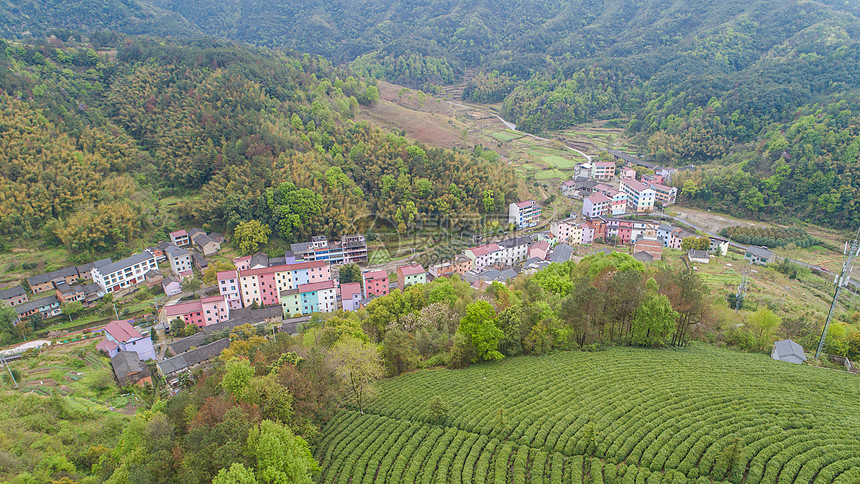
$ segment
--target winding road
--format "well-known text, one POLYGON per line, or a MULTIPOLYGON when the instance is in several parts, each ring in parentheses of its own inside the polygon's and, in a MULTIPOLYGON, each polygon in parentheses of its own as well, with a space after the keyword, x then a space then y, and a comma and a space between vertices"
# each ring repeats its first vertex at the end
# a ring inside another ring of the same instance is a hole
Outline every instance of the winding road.
MULTIPOLYGON (((561 143, 561 141, 556 140, 552 140, 534 135, 533 134, 522 131, 516 129, 516 124, 508 121, 495 113, 489 113, 498 119, 510 130, 530 137, 534 139, 550 143, 557 142, 561 143)), ((565 145, 567 144, 562 143, 565 148, 569 150, 577 153, 585 158, 590 163, 593 157, 575 148, 565 145)), ((479 108, 474 108, 461 104, 450 101, 447 101, 450 105, 467 109, 477 109, 479 108)))

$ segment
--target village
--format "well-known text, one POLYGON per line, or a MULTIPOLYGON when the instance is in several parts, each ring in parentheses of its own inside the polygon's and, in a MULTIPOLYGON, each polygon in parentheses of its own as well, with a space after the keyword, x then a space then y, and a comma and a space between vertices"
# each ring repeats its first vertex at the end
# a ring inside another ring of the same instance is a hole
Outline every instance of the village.
MULTIPOLYGON (((358 310, 390 292, 455 274, 480 290, 494 283, 504 284, 522 273, 532 274, 552 264, 576 260, 577 246, 606 245, 604 252, 625 251, 644 264, 662 260, 664 248, 683 250, 688 264, 708 264, 712 256, 727 255, 730 242, 726 238, 698 233, 688 227, 678 227, 647 216, 675 203, 678 188, 667 186, 675 169, 662 168, 620 152, 609 151, 623 166, 611 160, 577 164, 574 179, 563 182, 560 188, 565 198, 582 200, 582 210, 558 221, 541 222, 541 205, 533 199, 510 203, 507 221, 513 230, 498 240, 467 248, 452 259, 425 266, 407 260, 390 271, 368 265, 368 245, 363 234, 348 234, 332 242, 325 236, 315 236, 308 242, 292 244, 282 257, 271 257, 261 252, 232 259, 233 270, 217 271, 216 287, 202 288, 202 295, 184 293, 183 283, 209 267, 208 257, 220 251, 225 237, 196 228, 171 232, 170 239, 119 261, 105 259, 78 266, 72 266, 27 278, 26 285, 0 290, 0 304, 14 308, 19 322, 31 317, 50 318, 61 315, 64 305, 74 301, 90 308, 107 295, 121 297, 143 287, 161 286, 168 299, 157 312, 157 325, 149 329, 169 333, 173 322, 197 328, 196 333, 172 341, 160 352, 140 321, 116 319, 97 331, 105 337, 96 347, 110 358, 119 383, 143 385, 151 380, 146 361, 156 359, 158 372, 170 382, 177 383, 179 375, 218 356, 230 344, 229 331, 240 325, 269 325, 293 333, 315 313, 358 310), (339 269, 348 263, 364 266, 358 282, 340 282, 339 269), (654 173, 639 175, 635 167, 643 167, 654 173)), ((765 265, 774 261, 774 254, 765 247, 746 247, 744 260, 750 264, 765 265)))

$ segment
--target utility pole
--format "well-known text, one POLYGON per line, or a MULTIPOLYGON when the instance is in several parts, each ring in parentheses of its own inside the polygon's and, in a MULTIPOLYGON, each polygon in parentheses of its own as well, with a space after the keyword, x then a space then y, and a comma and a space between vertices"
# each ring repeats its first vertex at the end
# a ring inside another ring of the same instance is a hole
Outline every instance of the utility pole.
POLYGON ((15 389, 19 387, 15 378, 8 363, 8 360, 6 359, 4 354, 0 353, 0 360, 2 360, 2 362, 6 367, 15 386, 15 389))
POLYGON ((735 308, 735 312, 738 312, 745 297, 748 279, 748 268, 744 270, 742 275, 743 277, 742 281, 738 288, 736 295, 735 308))
POLYGON ((854 257, 860 256, 860 228, 853 241, 850 245, 846 242, 844 251, 845 259, 840 275, 836 278, 835 283, 836 287, 834 296, 820 339, 815 355, 815 359, 819 359, 824 347, 827 333, 834 314, 839 302, 839 297, 842 289, 850 283, 854 257))

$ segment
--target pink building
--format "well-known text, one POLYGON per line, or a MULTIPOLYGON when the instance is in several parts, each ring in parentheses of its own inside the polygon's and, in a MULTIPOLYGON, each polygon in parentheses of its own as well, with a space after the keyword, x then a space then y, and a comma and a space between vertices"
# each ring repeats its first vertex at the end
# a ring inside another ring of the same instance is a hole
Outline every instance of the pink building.
POLYGON ((364 297, 366 298, 372 296, 370 295, 383 296, 389 294, 389 280, 387 272, 383 270, 379 270, 377 271, 370 271, 363 273, 364 289, 364 297))
POLYGON ((222 271, 217 273, 217 278, 220 294, 225 297, 231 309, 237 309, 242 307, 241 292, 239 286, 238 271, 222 271))
POLYGON ((636 172, 634 169, 626 167, 622 167, 619 172, 619 178, 623 180, 627 179, 627 180, 636 178, 636 172))
POLYGON ((243 306, 247 307, 256 302, 260 305, 267 306, 281 304, 280 292, 296 289, 300 285, 331 280, 330 266, 326 262, 320 261, 302 262, 255 269, 238 270, 239 286, 243 306))
POLYGON ((168 322, 180 317, 187 324, 195 324, 199 327, 206 326, 228 320, 230 308, 225 296, 220 295, 203 298, 199 300, 186 302, 164 307, 168 322))
POLYGON ((586 244, 593 243, 594 239, 594 230, 590 224, 586 223, 581 223, 580 226, 582 231, 581 240, 581 244, 586 244))
POLYGON ((528 248, 528 252, 527 259, 536 258, 542 260, 546 259, 547 253, 549 249, 549 242, 545 241, 541 241, 533 244, 528 248))
POLYGON ((250 269, 250 263, 252 256, 248 255, 234 259, 233 262, 238 271, 246 270, 250 269))
POLYGON ((344 311, 354 311, 359 308, 358 303, 362 296, 362 289, 360 283, 344 283, 346 284, 341 284, 340 289, 342 305, 344 311))

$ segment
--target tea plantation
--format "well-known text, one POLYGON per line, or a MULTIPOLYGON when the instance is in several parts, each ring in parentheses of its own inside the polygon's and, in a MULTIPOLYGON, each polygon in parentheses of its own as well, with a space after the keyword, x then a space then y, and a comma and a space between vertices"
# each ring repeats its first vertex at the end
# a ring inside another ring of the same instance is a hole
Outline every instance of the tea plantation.
POLYGON ((620 483, 858 483, 860 478, 860 378, 847 373, 773 361, 764 355, 738 353, 703 345, 681 350, 620 348, 594 352, 566 352, 544 357, 520 357, 458 370, 424 370, 379 382, 377 393, 362 416, 355 407, 344 409, 329 422, 319 439, 316 456, 322 468, 321 483, 371 482, 620 483), (431 417, 430 404, 438 395, 448 410, 443 416, 431 417))

